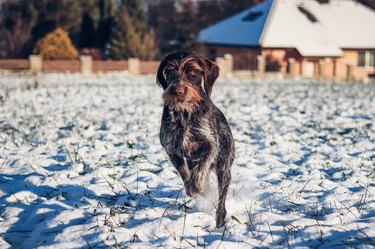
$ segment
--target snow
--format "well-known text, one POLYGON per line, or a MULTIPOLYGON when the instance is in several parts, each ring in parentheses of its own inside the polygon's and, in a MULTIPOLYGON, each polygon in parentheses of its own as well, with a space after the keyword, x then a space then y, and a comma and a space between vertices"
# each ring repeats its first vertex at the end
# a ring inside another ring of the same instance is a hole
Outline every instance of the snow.
POLYGON ((102 248, 113 247, 148 248, 153 247, 174 248, 179 247, 236 248, 269 247, 277 248, 342 247, 369 248, 375 246, 375 125, 375 85, 323 82, 303 80, 298 81, 250 79, 219 79, 213 91, 213 100, 229 120, 236 143, 236 158, 232 169, 233 178, 227 200, 228 215, 226 228, 216 229, 214 220, 215 180, 213 176, 205 193, 193 200, 185 195, 181 180, 161 147, 158 137, 162 107, 161 90, 154 82, 154 76, 131 77, 125 74, 109 74, 98 76, 83 76, 79 74, 53 74, 34 76, 2 73, 0 80, 1 97, 0 112, 0 248, 102 248))

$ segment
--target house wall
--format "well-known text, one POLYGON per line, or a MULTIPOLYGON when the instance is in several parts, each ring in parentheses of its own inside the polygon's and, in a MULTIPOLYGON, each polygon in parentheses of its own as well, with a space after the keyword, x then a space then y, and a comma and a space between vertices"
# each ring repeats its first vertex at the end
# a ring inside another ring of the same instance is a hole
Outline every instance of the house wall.
POLYGON ((259 48, 234 47, 230 46, 212 46, 208 45, 206 48, 206 54, 211 60, 215 60, 216 57, 222 57, 226 54, 231 54, 233 57, 233 70, 256 70, 257 62, 257 56, 261 54, 261 49, 259 48))
MULTIPOLYGON (((295 71, 299 74, 303 74, 301 64, 303 63, 303 59, 296 49, 289 48, 285 49, 281 48, 273 48, 271 49, 262 49, 261 53, 264 57, 266 60, 266 64, 270 63, 274 64, 278 63, 280 67, 279 71, 283 73, 288 73, 288 67, 289 59, 293 58, 294 60, 295 58, 295 71)), ((266 71, 275 71, 272 65, 269 69, 266 65, 266 71)))
POLYGON ((348 75, 348 65, 352 66, 352 78, 355 80, 362 80, 367 77, 368 77, 369 74, 374 74, 375 72, 375 68, 373 67, 359 67, 358 64, 358 59, 360 50, 349 49, 345 49, 344 52, 344 56, 336 59, 336 74, 335 76, 340 79, 346 79, 348 75))
POLYGON ((209 58, 213 60, 217 57, 222 57, 226 54, 230 54, 233 56, 234 64, 234 70, 257 70, 257 56, 262 55, 266 60, 266 71, 280 71, 284 73, 288 73, 288 62, 289 58, 294 58, 296 61, 295 65, 297 74, 302 74, 302 69, 301 64, 303 59, 298 52, 294 49, 270 49, 252 48, 240 47, 222 46, 206 45, 206 54, 209 58))
POLYGON ((369 68, 358 67, 358 52, 362 50, 344 49, 344 53, 342 57, 302 57, 296 49, 292 48, 253 48, 222 46, 211 46, 206 46, 206 53, 211 59, 215 59, 217 57, 222 57, 226 54, 230 54, 233 56, 234 64, 234 70, 257 70, 257 56, 262 55, 266 61, 266 71, 270 72, 275 71, 281 72, 285 74, 289 73, 288 65, 291 58, 295 60, 295 71, 299 76, 329 79, 334 78, 344 80, 348 79, 349 75, 353 80, 363 80, 367 78, 369 74, 375 74, 375 67, 369 68), (349 70, 353 71, 349 74, 349 70), (350 65, 351 69, 347 66, 350 65))
POLYGON ((332 58, 326 57, 327 58, 322 58, 319 60, 323 63, 322 74, 322 78, 327 79, 331 79, 335 77, 335 62, 336 58, 332 58))

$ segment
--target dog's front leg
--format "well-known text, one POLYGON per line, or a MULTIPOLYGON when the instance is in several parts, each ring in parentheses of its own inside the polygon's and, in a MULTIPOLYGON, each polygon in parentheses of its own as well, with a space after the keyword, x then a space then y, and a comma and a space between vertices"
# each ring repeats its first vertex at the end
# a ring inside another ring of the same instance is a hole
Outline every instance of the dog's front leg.
POLYGON ((207 180, 209 171, 214 158, 215 154, 213 150, 213 146, 208 142, 200 144, 196 150, 192 152, 191 156, 186 159, 187 163, 190 170, 190 174, 189 178, 185 187, 186 189, 186 193, 191 197, 195 196, 203 190, 207 180))
POLYGON ((172 163, 178 172, 184 183, 186 189, 186 186, 189 178, 190 172, 190 171, 184 160, 182 156, 180 156, 177 154, 169 154, 169 157, 172 163))

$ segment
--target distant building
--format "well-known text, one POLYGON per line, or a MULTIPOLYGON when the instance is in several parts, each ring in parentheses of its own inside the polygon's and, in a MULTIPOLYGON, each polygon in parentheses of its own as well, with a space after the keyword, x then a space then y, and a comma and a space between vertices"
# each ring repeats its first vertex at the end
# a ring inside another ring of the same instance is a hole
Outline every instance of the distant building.
POLYGON ((375 62, 375 11, 357 2, 349 0, 266 0, 266 1, 205 29, 201 31, 199 39, 206 44, 207 53, 212 58, 229 54, 233 55, 235 69, 256 70, 256 58, 260 55, 266 59, 266 71, 280 71, 288 74, 291 62, 296 74, 308 77, 322 76, 326 78, 335 78, 344 79, 350 77, 357 80, 364 79, 374 74, 375 62))

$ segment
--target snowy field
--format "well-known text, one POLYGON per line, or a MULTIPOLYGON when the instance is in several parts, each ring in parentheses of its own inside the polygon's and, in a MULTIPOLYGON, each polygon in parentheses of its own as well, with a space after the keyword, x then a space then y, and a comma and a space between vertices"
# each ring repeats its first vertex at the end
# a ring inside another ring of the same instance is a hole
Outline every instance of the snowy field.
POLYGON ((227 199, 228 216, 226 228, 215 229, 214 210, 215 188, 207 189, 203 196, 191 200, 184 192, 182 181, 162 150, 158 137, 162 109, 161 92, 151 76, 132 78, 124 74, 113 74, 98 76, 82 76, 78 74, 55 74, 36 76, 0 74, 0 248, 187 248, 196 247, 219 248, 286 248, 374 248, 375 241, 375 84, 324 83, 303 81, 289 82, 220 79, 213 91, 213 100, 228 118, 236 141, 236 158, 232 169, 233 179, 227 199))

